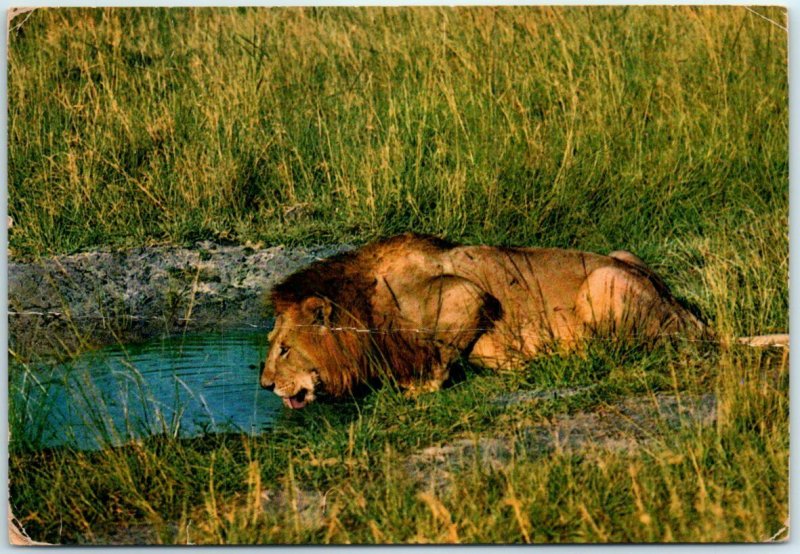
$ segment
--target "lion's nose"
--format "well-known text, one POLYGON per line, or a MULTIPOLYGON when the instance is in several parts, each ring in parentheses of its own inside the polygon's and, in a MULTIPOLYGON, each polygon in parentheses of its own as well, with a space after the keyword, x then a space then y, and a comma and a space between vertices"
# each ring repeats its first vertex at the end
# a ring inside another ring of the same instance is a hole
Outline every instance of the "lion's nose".
POLYGON ((261 387, 269 391, 273 391, 275 387, 275 383, 262 374, 260 378, 260 383, 261 387))

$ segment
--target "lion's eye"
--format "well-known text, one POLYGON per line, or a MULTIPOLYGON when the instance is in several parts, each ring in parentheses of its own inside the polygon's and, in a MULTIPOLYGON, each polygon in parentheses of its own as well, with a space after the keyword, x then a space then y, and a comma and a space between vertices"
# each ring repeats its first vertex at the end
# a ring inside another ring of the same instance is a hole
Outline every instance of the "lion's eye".
POLYGON ((284 357, 289 354, 288 353, 290 349, 288 346, 284 345, 280 345, 279 355, 280 357, 284 357))

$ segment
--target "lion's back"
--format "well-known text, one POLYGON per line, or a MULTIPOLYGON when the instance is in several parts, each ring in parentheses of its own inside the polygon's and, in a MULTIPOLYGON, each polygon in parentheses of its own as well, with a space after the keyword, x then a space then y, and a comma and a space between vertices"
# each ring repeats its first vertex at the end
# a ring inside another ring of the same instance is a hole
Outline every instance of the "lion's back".
POLYGON ((499 297, 518 296, 545 298, 554 301, 563 297, 573 298, 575 293, 591 272, 598 268, 610 265, 618 265, 618 261, 603 255, 575 250, 552 248, 519 248, 484 246, 462 246, 453 249, 449 254, 453 272, 481 283, 491 292, 499 297))

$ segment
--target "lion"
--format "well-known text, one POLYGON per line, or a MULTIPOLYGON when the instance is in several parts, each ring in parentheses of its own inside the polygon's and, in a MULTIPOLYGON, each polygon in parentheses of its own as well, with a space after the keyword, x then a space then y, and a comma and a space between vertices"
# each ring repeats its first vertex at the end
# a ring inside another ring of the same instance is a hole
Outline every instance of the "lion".
POLYGON ((301 409, 316 399, 321 391, 335 398, 351 392, 354 386, 379 376, 382 371, 409 395, 438 390, 448 378, 451 365, 461 357, 478 366, 496 370, 515 368, 543 353, 578 351, 588 338, 604 332, 650 340, 678 335, 699 338, 710 335, 708 325, 674 297, 663 280, 636 255, 622 250, 605 255, 557 248, 521 248, 459 245, 431 236, 407 233, 369 244, 359 249, 316 262, 291 275, 272 289, 270 297, 276 316, 274 327, 268 336, 269 349, 260 377, 261 386, 276 393, 288 408, 301 409))

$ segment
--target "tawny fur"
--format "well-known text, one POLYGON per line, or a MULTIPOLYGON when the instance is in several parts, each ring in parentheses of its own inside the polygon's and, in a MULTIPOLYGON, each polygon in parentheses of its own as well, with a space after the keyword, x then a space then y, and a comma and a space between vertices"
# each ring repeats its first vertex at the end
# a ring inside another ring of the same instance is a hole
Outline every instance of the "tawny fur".
POLYGON ((450 364, 462 355, 478 365, 496 369, 512 367, 552 349, 575 350, 596 333, 623 333, 649 339, 676 334, 698 336, 708 333, 706 325, 673 297, 665 283, 636 256, 623 250, 604 255, 563 249, 460 246, 429 236, 405 233, 314 264, 296 273, 274 288, 271 298, 277 317, 260 382, 282 396, 313 400, 319 384, 331 395, 342 395, 383 368, 391 372, 390 377, 409 390, 436 390, 447 377, 450 364))

